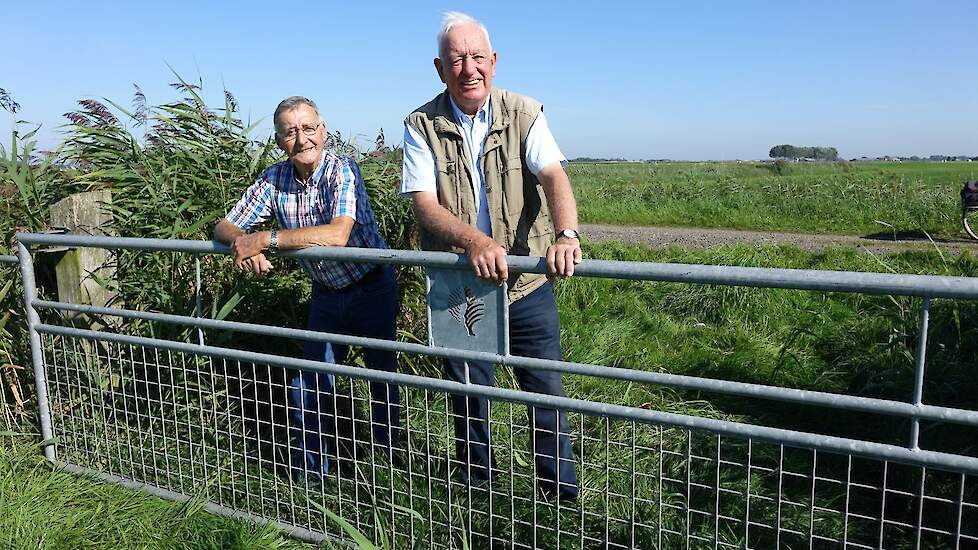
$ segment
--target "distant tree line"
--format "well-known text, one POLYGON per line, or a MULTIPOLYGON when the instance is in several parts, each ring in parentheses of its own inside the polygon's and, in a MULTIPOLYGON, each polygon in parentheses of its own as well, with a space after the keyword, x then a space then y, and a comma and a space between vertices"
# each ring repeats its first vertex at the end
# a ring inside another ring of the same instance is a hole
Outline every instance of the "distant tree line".
POLYGON ((801 147, 785 144, 775 146, 770 149, 769 154, 770 158, 790 158, 794 159, 803 158, 809 158, 819 160, 824 160, 833 161, 838 159, 838 152, 836 148, 832 147, 801 147))
POLYGON ((589 157, 583 156, 585 157, 577 157, 569 160, 569 162, 574 163, 596 163, 621 162, 628 162, 628 160, 624 158, 601 158, 589 157))

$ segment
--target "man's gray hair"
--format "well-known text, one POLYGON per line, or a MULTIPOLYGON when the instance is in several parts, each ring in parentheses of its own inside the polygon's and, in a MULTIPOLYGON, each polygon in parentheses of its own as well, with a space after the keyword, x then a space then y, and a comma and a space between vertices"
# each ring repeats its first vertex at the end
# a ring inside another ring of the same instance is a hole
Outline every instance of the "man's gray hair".
POLYGON ((318 108, 314 101, 303 96, 290 96, 280 102, 274 112, 273 119, 273 123, 277 134, 280 133, 279 120, 281 114, 295 109, 302 105, 306 105, 312 108, 316 113, 321 118, 318 108))
POLYGON ((452 28, 463 25, 473 24, 479 27, 485 35, 490 53, 493 51, 487 28, 481 22, 470 16, 464 13, 455 11, 450 11, 443 14, 440 30, 437 37, 438 50, 438 54, 440 58, 444 57, 444 44, 447 35, 452 28))

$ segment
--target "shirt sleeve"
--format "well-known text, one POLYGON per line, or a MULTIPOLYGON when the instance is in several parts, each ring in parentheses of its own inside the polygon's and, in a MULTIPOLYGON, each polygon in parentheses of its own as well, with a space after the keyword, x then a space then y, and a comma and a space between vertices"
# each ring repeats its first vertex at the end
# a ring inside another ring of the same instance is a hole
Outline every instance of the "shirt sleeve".
POLYGON ((224 218, 234 225, 246 231, 265 222, 272 214, 272 197, 273 185, 263 176, 258 178, 255 183, 248 187, 242 197, 224 218))
POLYGON ((423 137, 407 124, 405 124, 403 143, 403 156, 401 185, 399 191, 403 195, 421 191, 437 192, 435 159, 433 153, 423 137))
POLYGON ((563 166, 567 166, 567 161, 558 146, 549 128, 543 112, 541 111, 531 127, 526 139, 525 160, 527 167, 533 175, 538 175, 545 167, 557 162, 563 166))
POLYGON ((339 164, 336 184, 334 194, 332 218, 340 216, 347 216, 353 218, 356 222, 357 198, 357 186, 364 186, 358 165, 352 158, 344 157, 339 164))

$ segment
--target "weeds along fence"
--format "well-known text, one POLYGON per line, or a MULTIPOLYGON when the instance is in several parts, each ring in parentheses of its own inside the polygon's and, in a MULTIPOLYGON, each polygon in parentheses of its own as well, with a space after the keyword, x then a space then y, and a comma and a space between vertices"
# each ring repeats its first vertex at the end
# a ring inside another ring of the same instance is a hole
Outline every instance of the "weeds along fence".
MULTIPOLYGON (((312 541, 370 539, 388 547, 479 548, 969 548, 978 545, 978 459, 971 449, 948 448, 920 435, 936 424, 978 434, 978 411, 923 403, 930 302, 934 299, 978 300, 978 280, 970 278, 585 260, 575 276, 920 297, 915 391, 906 402, 466 350, 362 338, 183 315, 63 303, 37 298, 31 248, 52 245, 203 255, 228 253, 226 247, 210 242, 60 235, 18 234, 18 256, 22 273, 40 420, 47 458, 63 468, 180 501, 198 498, 213 512, 277 525, 295 537, 312 541), (899 419, 907 426, 902 443, 856 439, 568 397, 558 397, 241 350, 206 343, 204 331, 235 331, 239 339, 276 337, 393 350, 402 354, 457 358, 604 380, 663 386, 804 408, 899 419), (329 461, 335 465, 322 480, 291 476, 291 406, 286 398, 289 369, 317 370, 335 375, 329 461), (581 493, 576 500, 555 499, 539 490, 529 415, 542 408, 566 410, 581 493), (462 475, 471 467, 454 457, 452 394, 488 398, 497 476, 485 484, 465 484, 462 475), (393 383, 400 389, 404 449, 380 448, 369 435, 373 421, 367 382, 393 383), (183 342, 136 334, 134 323, 164 323, 189 329, 183 342), (72 315, 123 320, 97 329, 73 327, 72 315)), ((319 248, 293 252, 289 256, 468 270, 464 258, 448 253, 319 248)), ((541 258, 509 257, 512 270, 543 273, 541 258)))
POLYGON ((20 292, 19 285, 20 278, 16 273, 18 266, 18 260, 16 256, 8 255, 0 255, 0 302, 4 307, 0 308, 0 432, 9 433, 14 433, 17 417, 25 412, 26 404, 24 400, 25 393, 20 382, 21 378, 17 376, 14 358, 15 353, 13 346, 15 337, 7 327, 11 324, 12 316, 5 306, 17 303, 16 296, 20 292))

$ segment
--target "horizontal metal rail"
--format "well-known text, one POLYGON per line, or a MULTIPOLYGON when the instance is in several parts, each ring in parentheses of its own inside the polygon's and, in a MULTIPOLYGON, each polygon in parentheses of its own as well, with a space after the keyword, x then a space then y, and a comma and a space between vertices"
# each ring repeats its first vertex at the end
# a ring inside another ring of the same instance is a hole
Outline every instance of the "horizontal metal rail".
MULTIPOLYGON (((978 299, 978 278, 791 269, 590 260, 585 260, 575 268, 575 275, 591 277, 752 287, 914 296, 935 298, 978 299)), ((446 252, 428 252, 332 247, 316 247, 279 254, 285 257, 311 260, 320 259, 357 262, 423 266, 465 270, 470 268, 464 256, 446 252)), ((17 233, 17 239, 24 244, 94 247, 101 248, 182 252, 200 254, 230 254, 227 246, 211 241, 172 240, 116 237, 17 233)), ((537 257, 507 256, 510 271, 544 274, 547 270, 545 260, 537 257)))
POLYGON ((34 327, 39 333, 141 346, 215 358, 225 358, 238 361, 329 373, 336 375, 471 396, 588 414, 643 423, 676 427, 752 439, 791 446, 852 455, 932 468, 946 469, 967 474, 978 474, 978 458, 925 450, 913 450, 898 446, 795 431, 671 413, 633 407, 464 383, 400 373, 391 373, 370 369, 218 347, 41 324, 34 327))
POLYGON ((167 323, 206 329, 225 330, 302 340, 326 342, 408 353, 466 360, 650 384, 808 405, 814 405, 861 412, 873 413, 974 426, 978 426, 978 411, 974 411, 896 401, 722 380, 709 379, 589 364, 513 356, 440 347, 257 324, 191 317, 178 315, 73 304, 41 300, 32 300, 33 307, 167 323))
POLYGON ((0 255, 0 263, 4 263, 15 264, 19 263, 18 257, 11 255, 0 255))

